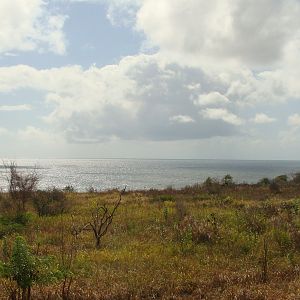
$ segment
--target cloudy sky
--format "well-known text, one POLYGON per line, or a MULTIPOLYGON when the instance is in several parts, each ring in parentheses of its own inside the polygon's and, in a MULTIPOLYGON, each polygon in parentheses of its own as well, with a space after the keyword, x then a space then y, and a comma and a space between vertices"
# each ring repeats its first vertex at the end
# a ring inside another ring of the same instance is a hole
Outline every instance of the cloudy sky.
POLYGON ((292 159, 300 159, 300 0, 71 0, 0 0, 0 158, 111 158, 115 157, 164 158, 292 159))

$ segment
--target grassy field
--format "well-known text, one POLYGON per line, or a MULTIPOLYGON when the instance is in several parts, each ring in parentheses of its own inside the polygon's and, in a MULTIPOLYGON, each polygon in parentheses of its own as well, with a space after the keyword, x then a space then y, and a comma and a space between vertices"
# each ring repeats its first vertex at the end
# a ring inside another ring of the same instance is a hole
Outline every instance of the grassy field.
MULTIPOLYGON (((93 220, 95 209, 104 205, 111 210, 119 197, 118 191, 84 193, 64 192, 66 211, 62 214, 57 214, 52 211, 50 215, 39 216, 32 202, 27 203, 26 212, 17 217, 7 208, 8 194, 2 194, 1 201, 6 208, 2 210, 0 225, 1 247, 5 249, 0 256, 2 263, 8 260, 17 236, 23 236, 29 246, 29 251, 35 257, 47 257, 50 261, 49 266, 41 272, 50 272, 52 276, 47 275, 47 280, 37 280, 32 283, 31 294, 32 299, 300 299, 300 185, 282 182, 275 188, 269 184, 259 185, 210 184, 189 187, 179 190, 168 189, 161 191, 139 191, 125 193, 107 232, 101 239, 100 249, 96 249, 94 233, 88 228, 82 229, 83 225, 93 220), (73 232, 78 230, 78 235, 73 232)), ((0 284, 0 299, 7 299, 16 287, 15 279, 3 275, 0 284)))

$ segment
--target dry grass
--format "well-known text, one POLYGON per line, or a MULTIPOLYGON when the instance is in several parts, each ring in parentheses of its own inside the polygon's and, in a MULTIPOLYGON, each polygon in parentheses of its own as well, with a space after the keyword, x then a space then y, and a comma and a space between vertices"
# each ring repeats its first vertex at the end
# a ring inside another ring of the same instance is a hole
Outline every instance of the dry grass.
MULTIPOLYGON (((95 251, 94 242, 90 232, 84 232, 78 238, 76 259, 73 265, 74 279, 71 289, 70 299, 267 299, 300 299, 300 232, 300 187, 284 187, 280 194, 273 194, 265 187, 241 185, 232 187, 224 187, 216 194, 210 194, 201 187, 188 187, 180 191, 175 190, 136 192, 129 192, 125 195, 107 235, 103 237, 102 249, 95 251), (261 278, 264 238, 268 244, 268 281, 263 283, 261 278)), ((38 217, 32 210, 30 221, 20 232, 34 249, 39 249, 39 255, 56 255, 58 262, 61 249, 61 235, 63 227, 67 243, 72 239, 69 230, 72 223, 71 214, 45 217, 38 217)), ((109 205, 117 200, 118 194, 114 191, 103 193, 68 193, 72 206, 71 212, 78 223, 84 223, 89 216, 91 207, 95 201, 109 205)), ((34 286, 33 291, 33 299, 61 299, 61 281, 49 286, 34 286)), ((0 299, 7 299, 2 279, 0 290, 0 299)), ((6 237, 13 241, 14 233, 6 237)))

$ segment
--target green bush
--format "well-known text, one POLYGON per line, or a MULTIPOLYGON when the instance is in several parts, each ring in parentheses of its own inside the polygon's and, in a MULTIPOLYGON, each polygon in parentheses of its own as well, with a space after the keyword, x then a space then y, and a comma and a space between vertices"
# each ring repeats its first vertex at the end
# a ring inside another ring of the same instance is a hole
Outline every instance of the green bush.
POLYGON ((223 185, 228 186, 233 186, 234 184, 233 177, 229 174, 227 174, 227 176, 226 174, 222 180, 223 185))
POLYGON ((243 210, 242 214, 239 218, 243 224, 244 229, 250 233, 257 235, 261 234, 265 232, 267 227, 266 224, 266 220, 264 216, 254 209, 250 208, 246 209, 243 210))
POLYGON ((0 238, 2 238, 14 233, 21 233, 24 228, 30 221, 32 217, 31 214, 27 213, 18 213, 20 214, 9 216, 11 215, 5 215, 0 217, 0 238))
POLYGON ((163 195, 157 195, 153 197, 153 201, 156 202, 162 202, 171 201, 171 202, 175 201, 174 196, 172 195, 165 194, 163 195))
POLYGON ((291 251, 292 247, 292 240, 290 235, 286 230, 278 228, 277 228, 275 229, 274 230, 274 234, 273 232, 274 239, 279 247, 280 250, 283 255, 285 255, 291 251))
POLYGON ((55 263, 53 257, 39 257, 34 255, 31 251, 24 238, 20 236, 17 236, 14 242, 11 253, 10 252, 5 241, 3 251, 4 257, 4 261, 0 261, 0 276, 8 279, 16 284, 17 288, 11 291, 9 298, 12 299, 17 299, 17 295, 21 294, 22 299, 27 300, 31 300, 31 289, 34 284, 47 284, 61 279, 62 275, 58 268, 58 264, 55 263))
POLYGON ((261 178, 263 179, 259 180, 258 185, 265 186, 269 186, 271 184, 271 180, 269 178, 265 177, 266 178, 261 178))
POLYGON ((33 204, 39 216, 49 216, 56 215, 67 212, 69 210, 70 206, 70 202, 63 191, 54 188, 46 191, 38 191, 35 195, 33 199, 33 204))
POLYGON ((204 183, 203 186, 205 190, 206 190, 208 194, 216 194, 220 193, 221 189, 221 185, 218 180, 214 178, 208 177, 204 183))
POLYGON ((274 182, 278 184, 279 186, 283 186, 287 185, 289 180, 287 175, 280 175, 274 178, 274 182))
POLYGON ((300 183, 300 173, 295 173, 293 176, 292 182, 295 184, 299 185, 300 183))
POLYGON ((269 187, 270 191, 275 194, 281 193, 280 192, 280 185, 274 180, 270 183, 269 187))

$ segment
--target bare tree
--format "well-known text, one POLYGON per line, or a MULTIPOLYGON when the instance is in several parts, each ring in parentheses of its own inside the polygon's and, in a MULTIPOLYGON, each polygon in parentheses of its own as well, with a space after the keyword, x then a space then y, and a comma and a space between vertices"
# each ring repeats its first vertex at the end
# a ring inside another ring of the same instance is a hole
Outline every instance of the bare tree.
POLYGON ((106 234, 112 222, 116 212, 121 203, 122 199, 122 195, 125 193, 126 187, 119 193, 119 199, 114 205, 112 209, 110 209, 105 205, 107 204, 101 205, 97 203, 96 207, 92 209, 91 216, 91 220, 82 226, 76 226, 73 216, 72 218, 73 222, 71 231, 73 235, 77 238, 80 233, 85 230, 92 231, 95 241, 95 245, 96 249, 100 249, 101 245, 101 241, 102 237, 106 234))
POLYGON ((16 206, 17 212, 26 212, 26 204, 31 197, 34 191, 36 190, 39 179, 39 177, 35 169, 27 174, 17 171, 17 166, 13 161, 9 164, 3 164, 8 171, 7 179, 8 183, 8 191, 11 198, 16 206))

